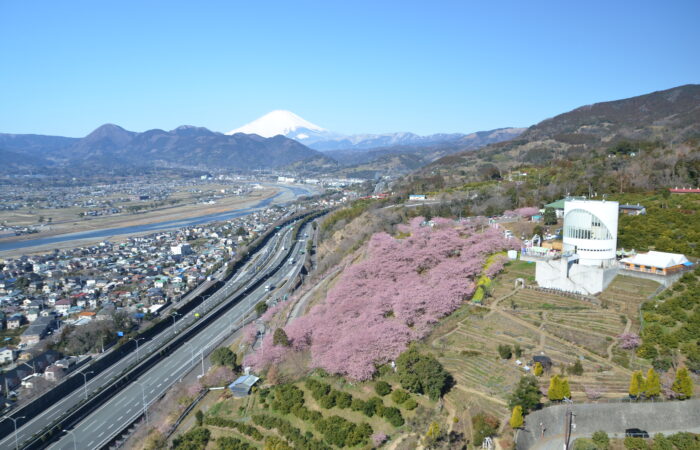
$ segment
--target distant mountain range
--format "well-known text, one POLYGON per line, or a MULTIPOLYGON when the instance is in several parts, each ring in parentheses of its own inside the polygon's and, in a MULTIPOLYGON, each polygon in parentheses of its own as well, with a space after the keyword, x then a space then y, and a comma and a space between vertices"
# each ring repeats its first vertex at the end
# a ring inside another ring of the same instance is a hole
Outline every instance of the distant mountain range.
MULTIPOLYGON (((390 154, 397 154, 402 149, 414 149, 422 147, 452 146, 457 148, 466 149, 474 148, 474 143, 480 140, 485 135, 454 133, 448 134, 442 133, 423 136, 408 132, 403 132, 379 134, 366 134, 346 135, 328 130, 310 122, 289 111, 281 110, 275 110, 247 124, 228 132, 227 134, 241 133, 255 134, 265 137, 280 135, 296 140, 313 149, 325 152, 335 159, 338 150, 351 150, 362 151, 392 148, 397 149, 390 154)), ((501 133, 494 133, 499 130, 479 133, 493 134, 492 138, 485 138, 486 142, 480 145, 497 142, 499 134, 509 139, 524 129, 502 129, 501 133)), ((367 162, 367 158, 363 158, 363 162, 367 162)), ((385 152, 379 156, 386 156, 385 152)))
POLYGON ((202 127, 182 126, 170 131, 156 129, 135 133, 113 124, 104 124, 82 139, 28 134, 0 134, 0 172, 33 171, 39 170, 50 171, 60 168, 78 170, 84 167, 94 171, 136 168, 183 168, 201 170, 221 169, 236 170, 269 169, 285 169, 301 174, 328 174, 373 177, 385 174, 402 174, 416 169, 445 155, 513 138, 521 133, 522 129, 509 128, 469 134, 440 134, 421 136, 411 133, 345 136, 321 128, 288 111, 274 111, 257 120, 225 134, 211 131, 202 127))
POLYGON ((320 153, 305 146, 296 141, 280 136, 268 138, 239 133, 230 136, 193 126, 182 126, 170 131, 155 129, 140 133, 128 131, 116 125, 107 124, 98 128, 87 136, 79 139, 50 136, 0 134, 0 148, 12 162, 11 170, 24 167, 61 166, 103 168, 126 167, 156 167, 219 168, 246 170, 264 168, 279 168, 298 161, 318 159, 317 165, 333 167, 337 164, 320 153))

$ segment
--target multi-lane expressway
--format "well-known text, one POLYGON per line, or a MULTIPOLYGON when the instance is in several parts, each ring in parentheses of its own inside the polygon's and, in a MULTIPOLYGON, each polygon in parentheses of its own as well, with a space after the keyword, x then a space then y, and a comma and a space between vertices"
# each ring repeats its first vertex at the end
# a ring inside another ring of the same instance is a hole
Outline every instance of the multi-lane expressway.
POLYGON ((238 273, 213 295, 184 317, 175 316, 171 327, 148 341, 133 341, 126 345, 138 346, 138 350, 127 355, 105 371, 98 374, 90 373, 89 366, 83 369, 87 381, 82 389, 76 390, 65 396, 59 401, 47 407, 45 411, 25 423, 21 423, 16 433, 12 433, 0 441, 0 448, 14 448, 15 442, 28 443, 48 426, 55 422, 66 412, 92 394, 111 384, 125 372, 149 355, 157 351, 170 341, 176 333, 181 332, 200 317, 224 304, 224 300, 254 284, 256 280, 278 264, 287 252, 282 249, 289 245, 292 233, 291 227, 285 227, 272 238, 238 273))
MULTIPOLYGON (((298 261, 300 252, 305 248, 305 239, 299 239, 293 243, 291 230, 285 229, 274 250, 269 250, 271 257, 266 267, 275 267, 284 261, 284 263, 265 284, 252 291, 211 324, 169 355, 164 358, 133 382, 133 385, 121 391, 89 415, 52 445, 50 449, 96 449, 104 446, 139 417, 174 384, 193 368, 204 370, 204 358, 235 330, 242 326, 252 315, 256 304, 263 299, 282 296, 287 287, 300 271, 302 265, 299 261, 288 263, 293 259, 298 261), (280 290, 273 292, 268 291, 265 285, 280 286, 280 290), (289 247, 293 246, 290 257, 285 260, 289 247)), ((225 288, 228 295, 234 295, 252 285, 253 281, 237 284, 233 283, 225 288)), ((298 235, 302 236, 309 230, 303 229, 298 235)))

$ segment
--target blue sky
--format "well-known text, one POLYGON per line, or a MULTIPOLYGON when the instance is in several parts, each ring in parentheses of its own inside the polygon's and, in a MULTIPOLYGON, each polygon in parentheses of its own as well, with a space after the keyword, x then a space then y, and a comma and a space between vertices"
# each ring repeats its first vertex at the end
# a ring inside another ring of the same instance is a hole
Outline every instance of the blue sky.
POLYGON ((0 132, 84 136, 102 123, 115 123, 134 131, 190 124, 221 131, 231 130, 274 109, 288 109, 325 128, 346 133, 408 131, 420 133, 476 131, 506 126, 525 126, 585 104, 628 97, 700 81, 700 2, 696 0, 660 2, 472 1, 321 2, 145 1, 0 1, 0 132))

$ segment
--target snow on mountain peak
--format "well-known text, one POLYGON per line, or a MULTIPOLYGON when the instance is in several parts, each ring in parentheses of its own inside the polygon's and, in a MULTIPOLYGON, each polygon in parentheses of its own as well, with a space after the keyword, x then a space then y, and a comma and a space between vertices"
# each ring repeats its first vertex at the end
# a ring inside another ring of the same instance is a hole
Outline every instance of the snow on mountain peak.
POLYGON ((328 131, 319 126, 305 120, 292 112, 284 110, 275 110, 243 126, 226 133, 228 136, 236 133, 255 134, 267 138, 279 135, 283 135, 294 139, 301 140, 307 139, 310 134, 326 134, 328 131))

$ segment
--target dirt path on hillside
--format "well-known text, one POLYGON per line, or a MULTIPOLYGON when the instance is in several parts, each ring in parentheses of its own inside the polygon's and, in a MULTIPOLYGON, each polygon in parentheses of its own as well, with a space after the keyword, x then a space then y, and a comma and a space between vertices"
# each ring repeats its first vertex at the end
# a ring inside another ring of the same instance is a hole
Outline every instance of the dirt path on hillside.
MULTIPOLYGON (((614 340, 613 340, 607 349, 608 359, 608 361, 612 361, 613 356, 612 351, 613 347, 618 343, 614 340)), ((632 322, 627 316, 626 318, 626 324, 622 334, 628 333, 629 332, 631 328, 632 322)))

